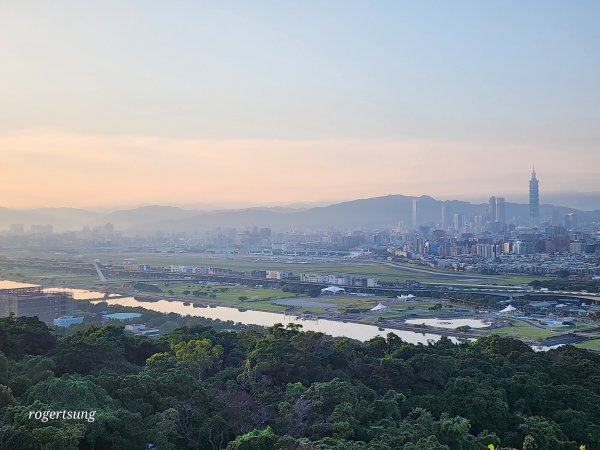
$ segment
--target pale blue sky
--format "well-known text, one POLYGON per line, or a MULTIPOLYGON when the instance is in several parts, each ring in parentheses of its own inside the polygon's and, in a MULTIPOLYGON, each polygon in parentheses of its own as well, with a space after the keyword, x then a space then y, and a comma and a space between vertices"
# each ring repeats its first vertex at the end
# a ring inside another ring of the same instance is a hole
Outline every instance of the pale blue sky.
MULTIPOLYGON (((352 159, 363 158, 362 172, 376 172, 379 166, 369 158, 375 141, 398 142, 398 151, 379 152, 380 163, 397 165, 400 170, 407 157, 420 159, 420 167, 444 178, 449 167, 435 164, 448 151, 456 151, 456 165, 472 164, 473 178, 460 181, 474 185, 497 174, 499 167, 510 176, 521 176, 535 161, 547 190, 594 190, 598 173, 600 133, 600 1, 364 1, 140 2, 20 1, 0 4, 0 103, 0 136, 26 135, 42 129, 71 136, 75 141, 83 136, 103 140, 122 137, 182 140, 256 140, 280 142, 281 157, 272 170, 288 170, 298 156, 286 142, 353 140, 352 159), (423 154, 402 150, 406 143, 423 140, 429 143, 423 154), (511 172, 505 163, 494 168, 494 161, 507 158, 520 167, 511 172), (565 177, 565 161, 579 160, 565 177), (465 151, 457 151, 463 141, 465 151)), ((367 194, 416 193, 440 195, 443 184, 419 186, 416 179, 393 190, 394 179, 363 179, 367 194)), ((336 143, 330 154, 339 157, 340 172, 355 172, 360 167, 344 160, 344 153, 336 143)), ((295 201, 318 200, 314 193, 297 188, 284 196, 295 201)), ((158 168, 169 152, 159 146, 147 149, 158 168)), ((514 180, 486 184, 500 194, 514 190, 514 180)), ((342 185, 328 199, 355 196, 342 185)), ((0 193, 19 191, 16 186, 0 186, 0 193)), ((453 189, 457 195, 469 191, 467 184, 453 189)), ((0 153, 12 150, 0 145, 0 153)))

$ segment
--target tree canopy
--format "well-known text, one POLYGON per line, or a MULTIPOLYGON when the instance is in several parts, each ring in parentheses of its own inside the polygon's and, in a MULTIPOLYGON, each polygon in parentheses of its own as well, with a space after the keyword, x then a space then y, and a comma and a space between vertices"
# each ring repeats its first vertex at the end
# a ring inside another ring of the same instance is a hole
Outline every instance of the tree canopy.
POLYGON ((600 448, 600 356, 568 345, 548 352, 536 352, 519 341, 494 335, 473 342, 456 345, 445 338, 425 346, 406 343, 394 334, 364 342, 332 337, 278 324, 262 332, 247 330, 233 332, 200 325, 179 328, 154 340, 128 335, 118 326, 102 326, 60 338, 36 319, 0 318, 0 449, 142 449, 150 443, 160 450, 260 450, 264 449, 299 450, 335 449, 344 450, 460 450, 557 449, 600 448), (95 420, 31 420, 29 411, 95 410, 95 420))

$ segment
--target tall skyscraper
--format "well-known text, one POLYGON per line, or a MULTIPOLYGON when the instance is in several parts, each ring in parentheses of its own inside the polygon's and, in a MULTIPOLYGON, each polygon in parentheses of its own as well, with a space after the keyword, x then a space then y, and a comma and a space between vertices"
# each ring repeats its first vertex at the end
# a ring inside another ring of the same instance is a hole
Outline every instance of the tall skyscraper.
POLYGON ((417 199, 413 199, 412 202, 412 226, 416 231, 417 225, 417 199))
POLYGON ((564 224, 566 229, 572 231, 577 229, 577 216, 576 216, 573 212, 569 213, 565 216, 565 224, 564 224))
POLYGON ((552 218, 552 225, 557 226, 561 225, 560 221, 558 211, 555 209, 553 209, 552 218))
POLYGON ((496 202, 496 220, 500 225, 500 229, 504 228, 506 224, 506 218, 505 199, 502 197, 497 197, 496 202))
POLYGON ((505 228, 506 222, 505 198, 499 197, 491 196, 489 202, 487 218, 491 224, 493 231, 501 231, 505 228))
POLYGON ((490 222, 494 222, 497 221, 497 203, 496 198, 495 196, 491 196, 489 201, 488 214, 488 218, 490 222))
POLYGON ((447 229, 450 225, 450 216, 451 218, 449 207, 446 206, 442 206, 441 211, 441 226, 442 230, 447 230, 447 229))
POLYGON ((464 228, 465 224, 465 216, 461 214, 455 213, 453 217, 454 227, 455 230, 460 231, 464 228))
POLYGON ((539 225, 539 182, 536 177, 535 167, 534 169, 533 167, 532 176, 529 182, 529 195, 530 217, 530 226, 534 226, 539 225))

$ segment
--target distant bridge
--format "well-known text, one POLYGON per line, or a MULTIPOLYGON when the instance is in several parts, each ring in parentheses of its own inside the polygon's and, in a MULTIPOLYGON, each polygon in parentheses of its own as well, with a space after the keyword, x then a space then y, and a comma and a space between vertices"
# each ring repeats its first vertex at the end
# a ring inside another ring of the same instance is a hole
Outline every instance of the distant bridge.
POLYGON ((96 261, 92 261, 93 264, 99 277, 101 282, 106 283, 107 281, 106 277, 105 276, 102 272, 96 261))

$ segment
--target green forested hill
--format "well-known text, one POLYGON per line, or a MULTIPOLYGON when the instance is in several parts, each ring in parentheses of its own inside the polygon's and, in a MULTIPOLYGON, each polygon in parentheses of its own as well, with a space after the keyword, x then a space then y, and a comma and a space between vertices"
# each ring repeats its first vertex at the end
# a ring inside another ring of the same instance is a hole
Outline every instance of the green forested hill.
POLYGON ((266 449, 413 450, 463 450, 496 448, 525 450, 600 449, 600 356, 569 346, 538 354, 519 341, 495 336, 456 346, 445 338, 429 346, 407 344, 393 334, 364 343, 275 325, 264 333, 253 331, 220 331, 203 326, 181 328, 154 341, 130 336, 114 325, 57 338, 41 322, 31 318, 0 318, 0 449, 145 449, 151 442, 157 449, 258 450, 266 449), (46 422, 29 418, 31 411, 75 411, 96 410, 94 421, 51 419, 46 422))

